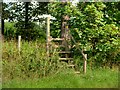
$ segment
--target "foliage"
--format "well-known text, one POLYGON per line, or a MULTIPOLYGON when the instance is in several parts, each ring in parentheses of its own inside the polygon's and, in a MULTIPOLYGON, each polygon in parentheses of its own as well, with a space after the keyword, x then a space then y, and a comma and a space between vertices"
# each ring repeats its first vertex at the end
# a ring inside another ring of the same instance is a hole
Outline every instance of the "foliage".
POLYGON ((50 3, 48 4, 48 8, 49 14, 50 14, 57 19, 54 21, 54 19, 51 23, 51 35, 54 37, 60 37, 60 33, 62 20, 62 16, 64 15, 68 15, 70 17, 74 16, 75 14, 80 15, 82 14, 79 12, 77 12, 77 8, 74 6, 69 2, 65 3, 57 2, 52 2, 54 3, 50 3))
POLYGON ((12 23, 6 22, 5 24, 4 37, 4 38, 8 40, 11 39, 15 38, 16 36, 17 29, 14 27, 15 23, 11 22, 12 23))
POLYGON ((119 2, 115 2, 109 3, 111 2, 105 3, 106 7, 104 10, 106 23, 110 24, 113 23, 118 26, 120 27, 120 6, 119 8, 120 4, 120 0, 119 2))
MULTIPOLYGON (((4 19, 8 19, 10 21, 24 21, 26 16, 25 15, 26 10, 25 12, 25 6, 26 2, 16 2, 12 3, 14 2, 10 2, 8 3, 4 3, 4 9, 2 10, 8 10, 4 12, 7 14, 9 14, 9 16, 6 16, 8 17, 4 19)), ((28 6, 27 10, 28 8, 28 17, 29 21, 35 21, 40 19, 38 16, 41 14, 46 14, 48 12, 47 7, 48 2, 29 2, 28 6)))
POLYGON ((6 40, 15 39, 17 39, 20 34, 22 37, 22 39, 27 40, 33 40, 40 39, 45 40, 46 35, 45 34, 45 30, 44 32, 43 28, 38 25, 34 23, 29 23, 28 27, 29 25, 29 29, 25 29, 24 26, 24 22, 16 22, 18 23, 11 22, 7 22, 6 21, 5 26, 4 36, 6 40))
POLYGON ((4 19, 8 19, 9 16, 10 18, 10 11, 8 9, 9 5, 5 3, 2 3, 2 18, 4 19))
POLYGON ((25 29, 25 22, 18 22, 18 24, 17 22, 15 26, 17 29, 16 36, 21 35, 22 37, 22 39, 27 40, 32 40, 41 39, 45 39, 46 34, 45 36, 45 30, 44 30, 38 25, 34 23, 30 22, 29 22, 27 26, 30 28, 25 29))
MULTIPOLYGON (((119 57, 120 49, 119 47, 120 43, 120 37, 118 35, 120 31, 119 32, 119 27, 114 23, 108 24, 105 18, 105 16, 104 12, 107 12, 102 10, 106 10, 104 9, 108 8, 108 6, 101 2, 95 3, 90 3, 85 6, 83 12, 85 17, 80 17, 82 18, 86 18, 83 20, 84 24, 80 26, 83 26, 79 28, 78 28, 77 32, 79 37, 79 42, 81 42, 79 46, 84 50, 90 53, 88 53, 86 54, 88 54, 89 61, 90 59, 92 63, 93 61, 97 66, 102 65, 104 66, 107 63, 108 66, 112 66, 112 64, 119 62, 119 59, 115 57, 119 57)), ((80 2, 79 4, 81 4, 80 2)), ((113 17, 112 19, 114 19, 113 17)), ((79 8, 79 5, 78 6, 79 8)))
POLYGON ((9 41, 5 42, 3 47, 2 54, 3 52, 2 57, 3 73, 3 81, 4 81, 15 78, 27 79, 28 78, 38 78, 52 74, 56 72, 57 70, 58 72, 59 67, 58 67, 59 65, 58 58, 57 54, 55 53, 56 55, 53 55, 49 60, 46 54, 45 43, 37 41, 31 42, 22 41, 21 46, 21 51, 19 52, 17 47, 17 43, 14 41, 7 42, 9 41))
MULTIPOLYGON (((40 13, 41 14, 45 14, 49 11, 47 11, 47 6, 48 2, 16 2, 14 3, 10 2, 8 3, 3 3, 3 13, 4 11, 3 16, 4 20, 8 20, 10 22, 15 22, 16 26, 15 24, 17 30, 16 31, 14 30, 16 32, 16 36, 17 38, 17 35, 23 35, 23 39, 32 40, 33 40, 40 37, 40 35, 42 35, 44 39, 44 31, 38 29, 41 29, 36 25, 32 22, 37 22, 35 21, 39 22, 39 23, 44 21, 44 19, 39 18, 40 13)), ((15 36, 15 35, 11 35, 13 36, 10 36, 10 38, 14 36, 15 36)), ((10 31, 9 29, 10 32, 12 32, 13 30, 10 31)), ((6 36, 6 32, 5 30, 5 34, 6 36)), ((8 34, 10 35, 12 33, 8 34)), ((12 26, 11 28, 13 29, 12 26)), ((6 31, 8 32, 8 30, 6 31)), ((42 24, 41 25, 42 27, 42 24)), ((8 35, 7 36, 8 38, 8 35)))
MULTIPOLYGON (((54 28, 52 34, 52 35, 56 35, 58 36, 60 34, 53 34, 56 33, 54 32, 59 33, 60 28, 61 24, 60 25, 62 15, 66 15, 70 16, 71 20, 67 23, 69 23, 71 33, 75 40, 77 44, 73 43, 74 48, 72 49, 76 54, 76 52, 81 53, 75 48, 79 48, 81 49, 86 53, 88 54, 88 63, 93 63, 93 65, 98 66, 102 66, 107 65, 105 66, 110 66, 114 64, 118 64, 120 56, 120 49, 119 47, 120 43, 120 39, 119 32, 120 34, 119 19, 119 9, 118 5, 120 4, 119 2, 112 3, 112 2, 105 3, 101 2, 79 2, 77 5, 77 7, 73 6, 70 2, 66 3, 56 2, 58 3, 53 3, 49 5, 49 10, 51 15, 52 14, 57 20, 57 22, 51 24, 51 28, 53 26, 54 28), (114 7, 116 8, 113 8, 114 7)), ((74 55, 78 55, 79 57, 79 53, 74 55)), ((55 37, 57 36, 52 36, 55 37)))

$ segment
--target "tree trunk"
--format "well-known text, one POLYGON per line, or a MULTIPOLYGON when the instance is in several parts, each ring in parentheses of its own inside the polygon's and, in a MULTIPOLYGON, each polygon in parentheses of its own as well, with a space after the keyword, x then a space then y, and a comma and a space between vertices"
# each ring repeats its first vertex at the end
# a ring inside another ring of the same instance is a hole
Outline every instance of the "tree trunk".
POLYGON ((2 31, 1 32, 4 37, 4 19, 2 17, 1 22, 1 29, 2 31))
POLYGON ((28 20, 29 22, 28 17, 28 10, 29 2, 25 2, 25 29, 29 28, 28 27, 28 20))
POLYGON ((0 8, 1 8, 0 12, 1 10, 0 14, 1 12, 1 32, 2 36, 1 34, 3 40, 4 38, 4 22, 3 11, 4 13, 3 7, 3 3, 1 2, 0 8))
POLYGON ((0 40, 1 42, 2 32, 1 26, 2 18, 2 2, 0 2, 0 32, 1 30, 0 35, 0 40))

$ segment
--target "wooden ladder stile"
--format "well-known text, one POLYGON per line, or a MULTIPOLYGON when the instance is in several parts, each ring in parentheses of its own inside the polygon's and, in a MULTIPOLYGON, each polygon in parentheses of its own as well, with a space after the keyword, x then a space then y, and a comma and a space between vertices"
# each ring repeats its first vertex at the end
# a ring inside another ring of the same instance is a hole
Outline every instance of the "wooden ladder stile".
MULTIPOLYGON (((74 62, 72 56, 71 57, 72 52, 70 51, 71 45, 69 45, 69 41, 72 39, 75 44, 75 41, 71 35, 68 28, 67 21, 69 18, 66 14, 66 16, 67 20, 63 20, 62 25, 61 33, 61 37, 59 38, 52 38, 50 35, 50 29, 49 24, 50 26, 49 18, 47 18, 47 24, 48 22, 47 27, 47 53, 49 56, 49 48, 50 42, 54 42, 58 44, 54 45, 54 48, 57 49, 57 47, 59 51, 57 51, 57 53, 59 56, 59 60, 60 62, 64 62, 68 64, 67 67, 70 67, 75 68, 74 62)), ((75 73, 81 73, 79 71, 75 71, 75 73)), ((83 53, 84 52, 81 52, 83 56, 84 56, 83 53)))

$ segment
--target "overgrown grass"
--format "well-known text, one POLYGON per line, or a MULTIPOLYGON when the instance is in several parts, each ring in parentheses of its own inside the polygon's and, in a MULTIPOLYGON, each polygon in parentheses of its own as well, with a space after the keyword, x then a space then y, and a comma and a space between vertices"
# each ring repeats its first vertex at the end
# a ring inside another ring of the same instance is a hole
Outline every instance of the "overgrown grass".
POLYGON ((116 70, 112 71, 114 70, 106 69, 94 69, 96 70, 91 70, 87 71, 86 75, 82 74, 78 74, 72 73, 74 71, 66 70, 65 72, 65 70, 61 72, 51 76, 49 76, 42 78, 33 78, 24 80, 22 79, 17 78, 6 82, 4 83, 3 84, 3 88, 117 88, 118 86, 118 71, 116 70))
MULTIPOLYGON (((112 70, 107 68, 91 68, 87 67, 87 72, 85 75, 81 72, 80 74, 76 74, 75 75, 74 70, 66 68, 67 67, 58 67, 62 65, 61 64, 58 59, 58 57, 56 53, 51 53, 54 55, 51 55, 51 59, 48 59, 47 57, 46 50, 46 46, 45 42, 38 41, 34 41, 30 42, 22 41, 21 47, 21 51, 20 52, 18 51, 17 42, 13 41, 7 41, 3 43, 2 57, 3 71, 3 83, 2 81, 3 88, 114 88, 118 87, 118 70, 116 69, 112 70)), ((79 67, 78 67, 78 68, 82 69, 79 67)))
POLYGON ((3 45, 2 56, 3 72, 3 81, 8 81, 6 80, 12 79, 17 77, 25 79, 28 78, 38 78, 43 77, 48 75, 49 74, 54 73, 60 68, 57 68, 58 64, 59 64, 57 54, 53 55, 54 56, 50 58, 52 59, 48 59, 46 52, 46 47, 45 43, 42 43, 38 41, 32 42, 30 42, 22 41, 21 47, 21 51, 19 52, 17 47, 17 43, 15 41, 11 41, 9 42, 4 42, 3 45))

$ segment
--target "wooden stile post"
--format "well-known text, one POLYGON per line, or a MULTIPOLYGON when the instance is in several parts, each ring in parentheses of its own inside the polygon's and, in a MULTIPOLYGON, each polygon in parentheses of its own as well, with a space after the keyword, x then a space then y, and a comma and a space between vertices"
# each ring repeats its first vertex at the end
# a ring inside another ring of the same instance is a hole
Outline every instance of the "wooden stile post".
POLYGON ((86 59, 84 59, 84 64, 83 68, 84 74, 86 73, 87 61, 87 54, 84 54, 84 55, 86 59))
POLYGON ((47 55, 49 58, 49 43, 50 31, 50 17, 47 17, 47 30, 46 34, 47 38, 46 37, 47 43, 47 55))
POLYGON ((20 53, 21 43, 21 36, 18 36, 18 49, 20 53))

